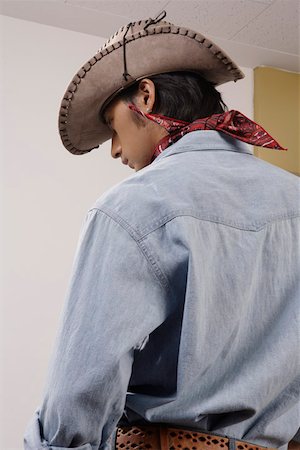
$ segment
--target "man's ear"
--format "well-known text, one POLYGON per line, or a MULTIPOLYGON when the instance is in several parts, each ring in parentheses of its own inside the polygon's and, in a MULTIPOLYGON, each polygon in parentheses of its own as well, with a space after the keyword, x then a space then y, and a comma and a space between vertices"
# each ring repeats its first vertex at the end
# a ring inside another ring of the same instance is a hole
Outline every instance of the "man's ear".
POLYGON ((145 112, 151 112, 153 108, 155 101, 155 86, 152 80, 145 78, 141 80, 140 79, 138 92, 136 98, 140 108, 145 112))

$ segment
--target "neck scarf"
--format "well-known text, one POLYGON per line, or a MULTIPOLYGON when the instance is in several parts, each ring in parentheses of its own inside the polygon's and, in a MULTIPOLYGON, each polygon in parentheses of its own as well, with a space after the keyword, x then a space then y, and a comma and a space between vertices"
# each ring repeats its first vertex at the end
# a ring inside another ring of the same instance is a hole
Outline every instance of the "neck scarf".
POLYGON ((287 150, 287 148, 282 147, 264 128, 247 117, 237 110, 232 110, 218 114, 214 114, 205 118, 197 119, 191 123, 176 119, 171 118, 158 114, 151 114, 143 112, 133 104, 129 104, 129 108, 142 116, 155 122, 164 128, 169 134, 161 139, 156 146, 153 154, 152 161, 169 146, 177 141, 183 136, 188 133, 197 130, 213 130, 220 131, 232 137, 252 145, 281 150, 287 150))

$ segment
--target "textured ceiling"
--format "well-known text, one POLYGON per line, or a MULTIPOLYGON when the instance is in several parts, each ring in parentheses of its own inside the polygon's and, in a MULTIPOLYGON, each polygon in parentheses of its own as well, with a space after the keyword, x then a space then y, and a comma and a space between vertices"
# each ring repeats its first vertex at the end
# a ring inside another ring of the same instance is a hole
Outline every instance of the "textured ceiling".
POLYGON ((151 1, 143 0, 46 0, 0 0, 0 13, 5 15, 80 32, 105 37, 109 37, 120 27, 128 22, 156 16, 163 8, 168 13, 165 20, 197 30, 213 40, 231 56, 239 65, 252 68, 261 65, 269 65, 293 71, 300 71, 300 0, 157 0, 151 1))

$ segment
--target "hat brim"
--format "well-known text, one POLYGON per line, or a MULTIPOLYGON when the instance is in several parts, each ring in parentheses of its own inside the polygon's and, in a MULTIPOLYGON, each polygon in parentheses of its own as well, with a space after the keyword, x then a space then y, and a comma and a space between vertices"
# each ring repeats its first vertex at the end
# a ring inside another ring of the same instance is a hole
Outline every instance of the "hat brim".
POLYGON ((150 27, 126 38, 126 55, 127 69, 130 76, 126 82, 122 75, 124 71, 123 54, 123 45, 122 41, 113 44, 96 53, 77 73, 68 87, 60 106, 59 117, 59 132, 64 145, 72 154, 83 154, 89 152, 111 138, 112 134, 108 126, 102 121, 99 113, 119 92, 137 80, 157 74, 178 71, 189 71, 198 73, 204 78, 217 86, 229 81, 236 81, 244 77, 243 73, 235 64, 226 53, 204 36, 188 29, 169 24, 160 26, 150 27))

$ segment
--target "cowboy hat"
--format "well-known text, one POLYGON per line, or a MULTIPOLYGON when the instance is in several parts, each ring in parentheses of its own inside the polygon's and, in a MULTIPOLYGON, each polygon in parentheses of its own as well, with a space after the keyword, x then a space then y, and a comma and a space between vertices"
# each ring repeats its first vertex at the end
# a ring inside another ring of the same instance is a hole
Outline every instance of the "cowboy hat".
POLYGON ((166 14, 164 10, 159 16, 154 19, 141 20, 122 27, 111 37, 104 44, 97 53, 82 66, 70 83, 64 95, 59 112, 59 131, 64 146, 73 154, 85 154, 111 138, 112 132, 102 119, 101 115, 108 103, 120 92, 140 79, 162 73, 178 71, 187 71, 199 73, 202 77, 216 86, 229 81, 236 81, 244 77, 243 73, 229 57, 214 43, 198 32, 162 20, 166 14))

